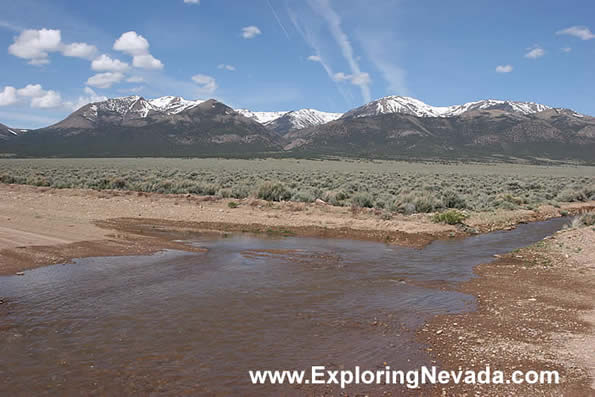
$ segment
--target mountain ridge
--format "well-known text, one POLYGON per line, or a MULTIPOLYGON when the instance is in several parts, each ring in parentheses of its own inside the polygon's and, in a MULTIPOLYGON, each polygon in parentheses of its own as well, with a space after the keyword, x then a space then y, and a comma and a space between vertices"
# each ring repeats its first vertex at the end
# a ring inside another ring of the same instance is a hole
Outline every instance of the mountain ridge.
POLYGON ((278 155, 341 155, 377 158, 405 157, 450 158, 488 157, 574 159, 594 162, 595 144, 595 118, 571 110, 527 102, 495 100, 484 100, 446 107, 433 107, 413 98, 392 96, 378 99, 344 114, 323 112, 313 109, 302 109, 286 112, 260 112, 260 122, 255 119, 256 112, 235 109, 215 100, 190 100, 172 96, 148 99, 138 96, 129 96, 88 104, 75 111, 63 120, 48 127, 21 134, 5 126, 0 127, 0 155, 35 156, 179 156, 237 155, 242 156, 267 153, 278 155))
POLYGON ((458 116, 468 111, 479 110, 501 110, 526 115, 550 109, 552 107, 532 102, 527 102, 504 100, 488 99, 464 103, 460 105, 442 106, 443 107, 429 105, 417 99, 404 96, 387 96, 370 102, 347 112, 341 116, 345 118, 354 117, 364 117, 382 114, 397 113, 409 114, 418 117, 451 117, 458 116))

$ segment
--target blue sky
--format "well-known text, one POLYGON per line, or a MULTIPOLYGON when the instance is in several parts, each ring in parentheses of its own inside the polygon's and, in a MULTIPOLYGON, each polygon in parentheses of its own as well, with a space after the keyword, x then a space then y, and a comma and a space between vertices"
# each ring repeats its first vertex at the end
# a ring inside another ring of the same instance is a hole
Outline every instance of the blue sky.
POLYGON ((595 115, 595 1, 488 1, 340 0, 126 0, 82 1, 0 0, 0 65, 0 123, 27 129, 44 126, 63 118, 79 105, 105 97, 141 95, 147 98, 175 94, 190 99, 216 98, 229 105, 259 111, 289 110, 306 107, 340 113, 385 95, 408 95, 438 107, 487 98, 532 101, 595 115))

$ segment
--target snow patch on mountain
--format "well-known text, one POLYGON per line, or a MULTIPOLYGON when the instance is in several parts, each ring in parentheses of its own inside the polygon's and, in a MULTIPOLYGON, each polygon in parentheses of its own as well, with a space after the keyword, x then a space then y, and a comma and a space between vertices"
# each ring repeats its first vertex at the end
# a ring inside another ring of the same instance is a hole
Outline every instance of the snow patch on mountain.
POLYGON ((278 123, 282 121, 288 124, 292 130, 307 128, 313 126, 324 124, 342 117, 342 113, 334 113, 324 112, 314 109, 300 109, 295 111, 291 111, 286 113, 280 117, 264 124, 268 126, 274 123, 278 123))
POLYGON ((283 116, 288 111, 268 112, 254 112, 247 109, 235 109, 235 111, 239 113, 245 117, 249 118, 263 124, 270 122, 283 116))
POLYGON ((158 98, 148 101, 154 108, 162 111, 168 114, 176 114, 188 109, 192 108, 204 102, 204 100, 187 100, 181 97, 171 96, 166 96, 158 98))
POLYGON ((204 100, 187 100, 181 97, 171 96, 166 96, 149 100, 148 101, 139 96, 130 96, 126 97, 111 98, 101 102, 92 103, 83 113, 83 117, 92 120, 96 120, 99 112, 110 112, 129 117, 140 118, 146 118, 150 112, 164 113, 168 115, 176 114, 199 105, 204 100))
POLYGON ((337 119, 343 114, 324 112, 314 109, 301 109, 292 111, 270 112, 254 112, 247 109, 236 109, 237 112, 262 124, 275 130, 279 128, 279 132, 286 132, 290 130, 295 130, 323 124, 337 119))
POLYGON ((418 117, 454 117, 473 110, 499 110, 526 115, 547 110, 552 108, 545 105, 529 102, 509 101, 489 99, 465 103, 466 104, 443 107, 432 106, 414 98, 399 96, 388 96, 371 102, 348 112, 343 115, 344 118, 353 117, 363 117, 391 113, 409 114, 418 117))

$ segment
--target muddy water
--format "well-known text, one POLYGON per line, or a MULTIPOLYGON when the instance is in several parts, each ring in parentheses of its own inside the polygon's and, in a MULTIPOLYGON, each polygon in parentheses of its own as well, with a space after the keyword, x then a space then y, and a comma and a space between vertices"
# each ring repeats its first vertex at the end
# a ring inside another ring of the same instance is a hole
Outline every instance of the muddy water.
MULTIPOLYGON (((359 241, 298 238, 265 239, 240 235, 221 239, 196 238, 190 243, 209 248, 207 253, 192 254, 169 251, 150 256, 82 259, 73 264, 51 266, 26 272, 25 276, 0 277, 0 294, 6 302, 0 306, 0 394, 7 395, 230 395, 285 395, 322 394, 327 388, 249 385, 248 369, 308 369, 313 365, 324 365, 328 368, 378 368, 387 363, 393 368, 405 369, 432 363, 422 347, 413 341, 413 331, 433 314, 474 309, 474 298, 448 290, 442 287, 472 277, 472 266, 492 260, 494 256, 534 242, 560 228, 564 220, 555 220, 519 226, 516 230, 492 233, 461 240, 437 241, 420 250, 359 241)), ((373 395, 384 390, 395 392, 397 387, 375 387, 373 395)), ((363 387, 350 392, 371 390, 363 387)))

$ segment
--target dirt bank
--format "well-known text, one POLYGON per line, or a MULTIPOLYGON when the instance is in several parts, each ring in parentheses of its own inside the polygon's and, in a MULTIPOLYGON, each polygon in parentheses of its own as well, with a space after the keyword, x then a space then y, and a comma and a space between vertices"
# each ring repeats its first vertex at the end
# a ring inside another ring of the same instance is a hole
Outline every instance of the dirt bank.
POLYGON ((470 313, 438 316, 432 320, 419 332, 418 337, 429 345, 429 351, 444 369, 482 369, 486 366, 511 372, 515 370, 558 370, 561 377, 560 385, 541 385, 461 386, 439 387, 434 390, 436 395, 465 395, 500 396, 505 395, 542 396, 595 396, 595 332, 595 227, 559 231, 553 236, 531 246, 501 257, 492 263, 478 266, 476 270, 478 277, 462 284, 459 290, 477 296, 478 310, 470 313))
POLYGON ((595 202, 570 204, 559 209, 545 205, 536 211, 523 210, 495 212, 487 214, 472 214, 467 222, 471 228, 465 228, 433 223, 425 213, 408 216, 395 214, 391 220, 383 219, 378 211, 370 209, 354 209, 313 203, 309 204, 288 202, 274 203, 251 199, 239 200, 217 199, 192 195, 171 195, 116 191, 99 191, 80 189, 58 189, 0 184, 0 276, 48 264, 63 263, 78 257, 150 253, 164 248, 191 249, 164 236, 163 230, 185 233, 202 231, 267 233, 274 235, 290 235, 363 239, 420 247, 437 238, 463 237, 472 230, 485 231, 512 227, 518 223, 559 216, 559 211, 579 212, 595 207, 595 202), (237 208, 228 207, 231 200, 238 204, 237 208))

